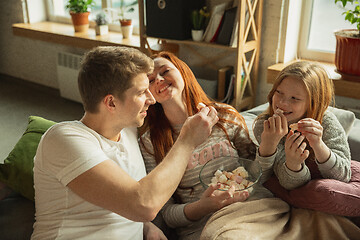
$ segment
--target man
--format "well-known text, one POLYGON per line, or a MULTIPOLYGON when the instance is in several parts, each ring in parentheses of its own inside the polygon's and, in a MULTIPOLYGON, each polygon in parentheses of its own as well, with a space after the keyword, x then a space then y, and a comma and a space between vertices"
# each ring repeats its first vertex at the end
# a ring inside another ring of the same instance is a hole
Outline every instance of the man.
POLYGON ((143 239, 143 235, 148 238, 156 236, 156 239, 166 239, 162 232, 150 222, 174 192, 181 179, 193 149, 207 138, 218 119, 215 109, 206 107, 186 121, 176 142, 161 164, 147 176, 137 141, 136 128, 143 124, 149 105, 154 104, 155 100, 149 91, 149 82, 147 75, 153 68, 152 60, 136 49, 120 47, 98 47, 88 52, 85 56, 79 73, 78 82, 85 112, 82 120, 59 123, 50 128, 44 135, 38 147, 34 162, 34 174, 36 217, 32 239, 143 239))

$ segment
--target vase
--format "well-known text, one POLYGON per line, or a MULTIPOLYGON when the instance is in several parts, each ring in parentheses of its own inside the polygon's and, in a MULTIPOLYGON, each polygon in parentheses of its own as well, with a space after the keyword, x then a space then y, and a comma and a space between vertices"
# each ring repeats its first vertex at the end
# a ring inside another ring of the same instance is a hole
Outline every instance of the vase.
POLYGON ((204 30, 192 30, 192 37, 193 41, 202 41, 204 30))
POLYGON ((79 13, 70 12, 70 13, 74 27, 75 32, 84 32, 88 31, 89 26, 89 22, 88 17, 90 13, 89 12, 79 13))
POLYGON ((336 41, 335 64, 338 72, 351 75, 360 76, 360 37, 356 36, 350 36, 351 31, 356 35, 360 31, 350 29, 346 29, 335 32, 336 41))
POLYGON ((96 28, 95 29, 96 35, 104 35, 108 34, 108 25, 98 25, 94 27, 96 28))
POLYGON ((124 38, 130 38, 131 35, 132 37, 133 27, 131 19, 127 19, 125 20, 120 20, 121 29, 123 37, 124 38))

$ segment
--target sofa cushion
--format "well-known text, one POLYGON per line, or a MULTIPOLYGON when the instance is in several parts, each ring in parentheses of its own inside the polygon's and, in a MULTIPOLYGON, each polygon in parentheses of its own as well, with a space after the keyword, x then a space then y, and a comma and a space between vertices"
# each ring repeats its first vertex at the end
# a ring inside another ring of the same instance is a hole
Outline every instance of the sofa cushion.
POLYGON ((332 179, 313 179, 303 186, 292 190, 287 190, 281 186, 276 176, 274 175, 267 181, 263 185, 271 191, 275 196, 280 198, 291 205, 296 207, 310 209, 338 215, 355 217, 360 216, 360 162, 355 161, 351 161, 351 168, 352 174, 350 182, 347 183, 332 179))
POLYGON ((26 130, 6 159, 5 159, 3 164, 0 164, 0 181, 4 183, 12 189, 27 198, 34 201, 33 174, 33 159, 35 155, 37 148, 39 142, 42 136, 49 127, 55 124, 55 122, 39 117, 35 116, 30 116, 28 119, 28 125, 26 130))
POLYGON ((0 226, 1 240, 29 240, 33 231, 34 218, 35 212, 35 207, 34 202, 27 199, 22 196, 18 193, 13 192, 10 196, 0 201, 0 226))

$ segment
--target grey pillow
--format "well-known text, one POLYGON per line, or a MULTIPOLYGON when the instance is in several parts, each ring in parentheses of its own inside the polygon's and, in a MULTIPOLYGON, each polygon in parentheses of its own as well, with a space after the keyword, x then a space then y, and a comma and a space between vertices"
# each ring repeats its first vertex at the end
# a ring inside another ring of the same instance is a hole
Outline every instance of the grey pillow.
POLYGON ((336 116, 340 123, 343 127, 348 137, 350 130, 353 126, 356 118, 354 113, 350 111, 333 107, 329 107, 328 110, 328 111, 332 112, 336 116))

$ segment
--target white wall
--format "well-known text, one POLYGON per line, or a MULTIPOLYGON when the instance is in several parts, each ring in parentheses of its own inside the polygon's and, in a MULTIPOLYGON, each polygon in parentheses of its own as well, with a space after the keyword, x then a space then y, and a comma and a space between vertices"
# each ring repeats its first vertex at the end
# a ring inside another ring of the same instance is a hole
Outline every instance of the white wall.
POLYGON ((85 51, 82 49, 78 49, 66 46, 22 37, 14 36, 12 33, 12 23, 23 23, 22 6, 21 0, 8 0, 2 2, 2 6, 0 9, 0 35, 0 73, 6 74, 12 76, 32 82, 41 84, 49 87, 58 88, 56 73, 56 53, 59 51, 68 51, 74 53, 81 54, 85 51))
MULTIPOLYGON (((21 0, 8 0, 2 2, 2 6, 0 10, 0 19, 2 24, 0 26, 0 48, 1 52, 0 61, 0 73, 5 74, 19 78, 51 87, 58 88, 56 73, 56 53, 59 51, 64 51, 76 54, 81 54, 86 50, 47 42, 25 38, 13 35, 11 27, 12 23, 18 23, 23 21, 21 0)), ((266 68, 276 62, 276 53, 278 38, 280 15, 282 0, 276 0, 268 1, 264 0, 262 34, 262 41, 260 55, 260 61, 259 76, 257 93, 257 104, 265 102, 270 85, 266 83, 266 68)), ((180 57, 191 65, 191 61, 197 61, 193 57, 193 53, 183 46, 180 47, 180 57)), ((224 61, 224 65, 233 63, 236 55, 229 55, 224 61)), ((208 49, 208 55, 216 55, 217 51, 212 49, 208 49)))

